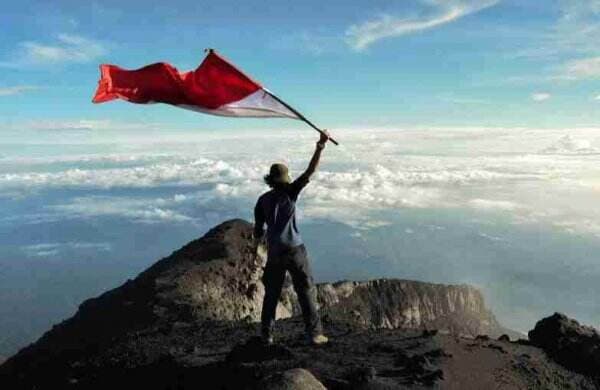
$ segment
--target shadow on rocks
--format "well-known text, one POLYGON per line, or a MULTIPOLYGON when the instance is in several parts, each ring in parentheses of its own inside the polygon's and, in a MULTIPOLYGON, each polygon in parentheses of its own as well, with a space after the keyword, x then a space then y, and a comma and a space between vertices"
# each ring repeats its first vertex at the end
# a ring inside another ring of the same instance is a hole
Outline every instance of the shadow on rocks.
POLYGON ((226 362, 231 363, 262 362, 272 360, 289 360, 295 357, 291 350, 284 346, 276 344, 269 345, 265 345, 262 341, 260 337, 253 337, 244 343, 236 345, 226 357, 226 362))

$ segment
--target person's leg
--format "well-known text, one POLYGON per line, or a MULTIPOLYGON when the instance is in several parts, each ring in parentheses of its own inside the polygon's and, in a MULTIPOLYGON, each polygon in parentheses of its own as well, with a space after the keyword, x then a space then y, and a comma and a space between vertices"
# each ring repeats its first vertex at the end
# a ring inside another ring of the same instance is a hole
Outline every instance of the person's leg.
POLYGON ((301 307, 307 334, 311 337, 317 336, 322 334, 322 326, 320 318, 318 314, 316 299, 316 291, 314 287, 314 283, 311 269, 305 246, 301 245, 294 248, 287 259, 286 265, 292 277, 294 288, 297 294, 299 303, 301 307))
POLYGON ((263 339, 267 340, 271 337, 276 317, 276 309, 280 296, 285 277, 286 270, 278 256, 271 254, 270 253, 268 258, 262 279, 265 288, 265 292, 262 309, 261 318, 261 334, 263 339))

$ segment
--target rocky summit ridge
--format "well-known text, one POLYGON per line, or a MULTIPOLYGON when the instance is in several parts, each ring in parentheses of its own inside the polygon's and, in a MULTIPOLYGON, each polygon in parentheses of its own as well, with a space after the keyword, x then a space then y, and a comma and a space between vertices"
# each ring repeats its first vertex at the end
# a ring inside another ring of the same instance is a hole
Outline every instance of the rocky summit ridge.
POLYGON ((95 298, 83 302, 74 316, 56 325, 39 339, 0 366, 0 381, 15 389, 96 388, 119 385, 161 389, 172 388, 218 389, 383 388, 481 388, 503 384, 508 388, 597 388, 598 334, 555 315, 530 336, 532 343, 522 340, 511 342, 518 334, 502 327, 485 304, 481 293, 469 285, 446 285, 394 279, 324 283, 316 287, 326 332, 333 338, 329 345, 317 348, 307 346, 300 337, 302 330, 296 298, 290 283, 286 284, 278 309, 277 344, 265 347, 255 339, 264 290, 260 280, 265 258, 253 252, 251 243, 252 225, 244 220, 231 220, 220 225, 156 263, 132 280, 95 298), (588 357, 589 364, 575 364, 580 356, 588 357), (560 338, 560 330, 572 329, 568 336, 560 338), (552 326, 557 320, 572 326, 552 326), (560 339, 560 348, 551 341, 560 339))

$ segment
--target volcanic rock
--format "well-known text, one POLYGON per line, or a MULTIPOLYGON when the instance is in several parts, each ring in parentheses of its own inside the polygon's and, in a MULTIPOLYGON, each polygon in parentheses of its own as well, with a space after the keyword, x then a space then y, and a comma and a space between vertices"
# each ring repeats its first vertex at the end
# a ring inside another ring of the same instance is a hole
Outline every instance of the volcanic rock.
MULTIPOLYGON (((473 287, 466 285, 445 285, 395 279, 379 279, 367 281, 342 281, 334 283, 324 283, 317 285, 317 294, 322 313, 330 318, 345 321, 368 328, 437 329, 444 332, 458 335, 475 336, 479 334, 488 334, 495 338, 506 332, 516 333, 502 327, 485 305, 482 294, 473 287)), ((295 316, 301 313, 295 294, 289 287, 283 293, 280 306, 285 306, 286 311, 295 316)))
POLYGON ((600 333, 592 327, 581 325, 575 320, 568 317, 561 313, 556 313, 537 322, 535 328, 529 332, 529 338, 532 344, 543 349, 553 358, 561 364, 575 371, 596 376, 600 378, 600 333))
POLYGON ((234 347, 228 355, 227 354, 226 361, 234 363, 267 361, 275 359, 282 360, 288 360, 292 358, 293 354, 289 349, 282 345, 276 344, 267 345, 263 343, 260 337, 256 336, 251 338, 247 341, 234 347))
POLYGON ((499 338, 498 336, 498 341, 509 342, 510 342, 510 337, 506 334, 502 334, 499 338))
MULTIPOLYGON (((265 259, 252 251, 252 224, 242 220, 231 220, 212 229, 203 237, 191 242, 155 264, 132 280, 127 281, 124 285, 83 303, 74 317, 56 326, 39 341, 50 344, 59 333, 78 334, 69 339, 76 343, 89 342, 96 344, 136 329, 143 329, 149 326, 168 327, 189 323, 209 321, 259 321, 264 289, 261 279, 265 259)), ((316 285, 322 315, 332 320, 348 322, 368 328, 434 329, 459 335, 475 336, 479 334, 488 334, 495 337, 507 332, 486 307, 481 292, 468 285, 446 285, 394 279, 380 279, 361 282, 346 281, 316 285)), ((277 311, 277 319, 288 318, 301 314, 296 296, 290 285, 284 289, 277 311)), ((64 348, 77 347, 69 342, 64 348)))
POLYGON ((326 390, 322 383, 317 380, 309 371, 301 368, 295 368, 270 376, 259 382, 259 388, 267 390, 326 390))
POLYGON ((295 378, 308 378, 292 369, 305 369, 328 389, 412 389, 435 388, 464 389, 493 387, 560 389, 565 388, 594 389, 597 385, 589 375, 583 375, 556 363, 537 347, 515 343, 500 343, 488 337, 473 340, 479 334, 507 333, 485 306, 481 293, 467 285, 454 286, 390 279, 355 282, 324 283, 317 286, 325 332, 330 338, 330 344, 316 347, 308 345, 302 336, 304 330, 293 291, 288 286, 279 305, 274 345, 263 346, 257 337, 260 308, 264 291, 260 278, 265 259, 253 252, 251 240, 252 225, 240 219, 224 223, 155 264, 134 279, 93 299, 85 301, 74 316, 53 327, 36 342, 23 349, 0 366, 1 389, 102 389, 111 388, 176 389, 265 389, 295 378))

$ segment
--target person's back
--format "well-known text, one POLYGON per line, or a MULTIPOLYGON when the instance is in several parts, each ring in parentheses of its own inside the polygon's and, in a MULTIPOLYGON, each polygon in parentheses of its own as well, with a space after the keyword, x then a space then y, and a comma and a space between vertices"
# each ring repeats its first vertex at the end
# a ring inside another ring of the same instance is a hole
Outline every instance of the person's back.
POLYGON ((291 182, 287 167, 282 164, 273 164, 268 175, 265 176, 265 181, 272 189, 260 196, 254 209, 255 219, 254 236, 256 246, 265 237, 263 224, 267 225, 266 239, 268 247, 268 258, 263 277, 265 292, 261 318, 263 339, 268 343, 273 343, 272 332, 275 320, 276 309, 285 277, 286 270, 290 272, 302 311, 309 340, 314 344, 326 343, 327 339, 322 333, 322 326, 317 312, 313 278, 305 247, 299 233, 296 220, 296 203, 299 193, 308 183, 311 176, 315 171, 318 165, 321 152, 328 138, 326 134, 322 134, 307 170, 295 181, 291 182))
POLYGON ((263 194, 259 199, 256 206, 261 210, 255 210, 255 214, 262 214, 267 227, 266 239, 269 246, 273 248, 283 246, 294 247, 302 244, 303 242, 299 233, 296 218, 296 202, 300 192, 308 182, 308 178, 303 175, 292 183, 283 183, 275 185, 271 190, 263 194))

